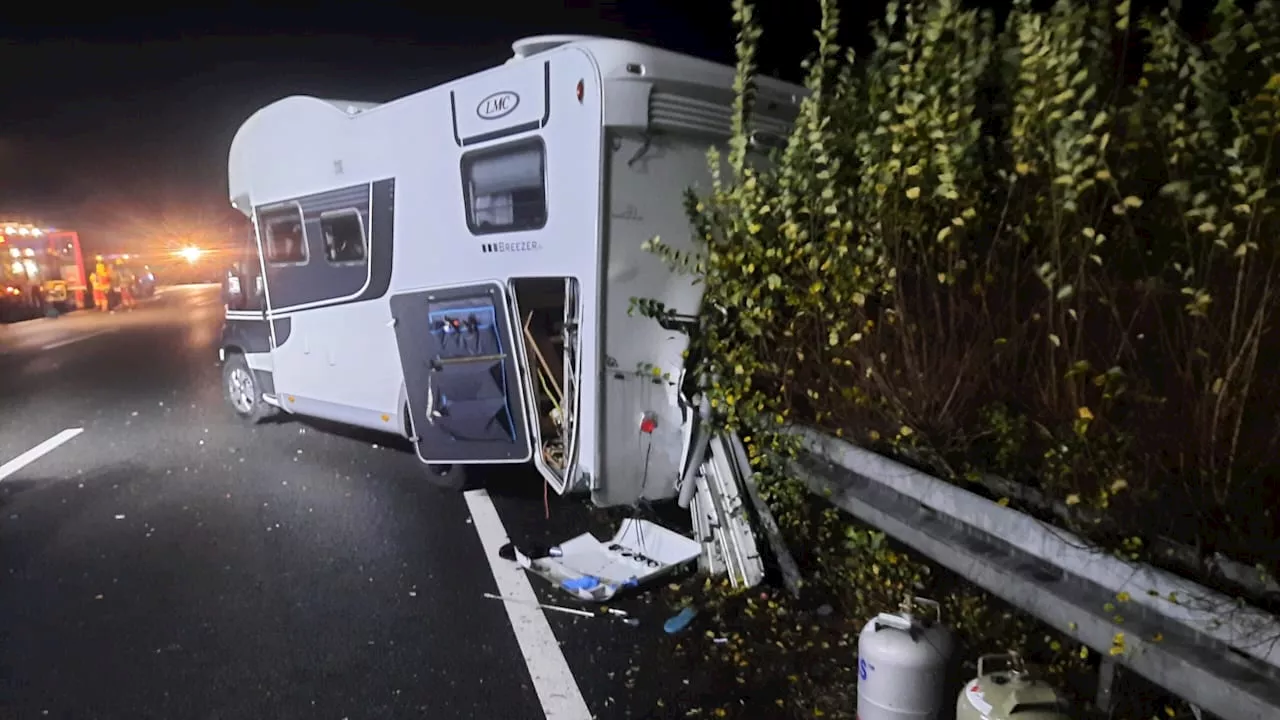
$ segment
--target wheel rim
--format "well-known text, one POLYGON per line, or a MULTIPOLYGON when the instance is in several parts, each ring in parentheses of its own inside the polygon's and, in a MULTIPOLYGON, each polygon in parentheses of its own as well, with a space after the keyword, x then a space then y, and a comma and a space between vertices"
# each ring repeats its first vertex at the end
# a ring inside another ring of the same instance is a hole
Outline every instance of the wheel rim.
POLYGON ((255 395, 252 376, 243 368, 235 368, 230 374, 228 381, 228 387, 231 404, 239 413, 246 414, 252 412, 255 400, 255 395))

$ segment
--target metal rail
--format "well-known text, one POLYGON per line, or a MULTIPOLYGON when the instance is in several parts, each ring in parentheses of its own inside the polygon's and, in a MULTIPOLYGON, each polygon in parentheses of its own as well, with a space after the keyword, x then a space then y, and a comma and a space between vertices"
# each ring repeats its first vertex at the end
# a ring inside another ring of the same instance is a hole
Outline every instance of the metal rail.
POLYGON ((1094 549, 1071 534, 884 457, 808 429, 799 429, 808 453, 794 468, 811 490, 862 521, 876 527, 980 587, 1107 656, 1117 633, 1125 633, 1124 652, 1114 660, 1198 707, 1227 720, 1274 720, 1280 717, 1280 620, 1266 613, 1149 566, 1128 562, 1094 549), (1105 609, 1126 592, 1130 601, 1123 604, 1123 625, 1115 621, 1116 610, 1105 609))

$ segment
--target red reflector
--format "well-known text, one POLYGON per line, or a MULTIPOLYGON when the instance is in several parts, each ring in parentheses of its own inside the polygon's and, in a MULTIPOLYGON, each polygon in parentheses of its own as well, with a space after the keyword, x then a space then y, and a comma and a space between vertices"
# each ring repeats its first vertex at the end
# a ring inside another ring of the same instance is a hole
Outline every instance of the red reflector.
POLYGON ((640 429, 642 433, 651 434, 656 428, 656 419, 649 417, 645 417, 640 424, 640 429))
POLYGON ((576 88, 576 97, 579 103, 583 102, 584 92, 584 81, 580 79, 577 83, 576 88))

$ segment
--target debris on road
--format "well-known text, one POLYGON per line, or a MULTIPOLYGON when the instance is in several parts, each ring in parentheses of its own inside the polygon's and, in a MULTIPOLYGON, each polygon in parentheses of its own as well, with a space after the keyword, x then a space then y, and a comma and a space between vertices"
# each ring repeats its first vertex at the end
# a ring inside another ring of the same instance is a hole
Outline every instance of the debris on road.
POLYGON ((668 634, 677 634, 685 630, 698 613, 691 607, 685 607, 678 613, 667 620, 664 624, 664 631, 668 634))
POLYGON ((578 599, 593 602, 607 602, 624 588, 635 587, 696 559, 701 551, 701 543, 649 521, 634 518, 625 520, 613 538, 605 544, 588 532, 554 546, 522 548, 509 544, 499 551, 501 555, 578 599))
POLYGON ((598 617, 595 613, 583 610, 561 606, 534 602, 527 602, 519 599, 506 597, 490 593, 484 593, 484 597, 505 602, 533 607, 591 618, 598 617))

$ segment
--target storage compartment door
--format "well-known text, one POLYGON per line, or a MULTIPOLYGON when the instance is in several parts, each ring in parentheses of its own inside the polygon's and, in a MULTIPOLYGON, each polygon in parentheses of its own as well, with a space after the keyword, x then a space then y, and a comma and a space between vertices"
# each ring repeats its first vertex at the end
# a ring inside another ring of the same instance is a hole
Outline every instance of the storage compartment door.
POLYGON ((519 359, 503 287, 495 283, 402 294, 390 298, 391 308, 419 457, 426 463, 519 463, 531 459, 530 435, 518 365, 519 359))

